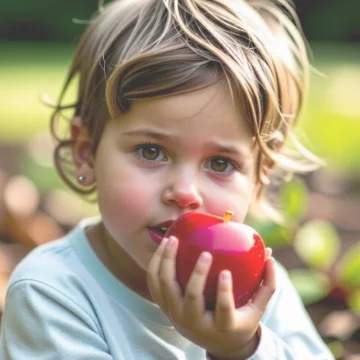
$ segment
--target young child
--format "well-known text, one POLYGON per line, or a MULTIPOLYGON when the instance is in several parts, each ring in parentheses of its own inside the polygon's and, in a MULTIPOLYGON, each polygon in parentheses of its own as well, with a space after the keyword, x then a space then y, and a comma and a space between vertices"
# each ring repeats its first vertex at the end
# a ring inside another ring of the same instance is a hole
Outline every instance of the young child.
POLYGON ((234 308, 231 274, 225 269, 219 276, 216 308, 214 312, 205 310, 202 292, 212 258, 206 251, 200 257, 183 294, 175 278, 175 259, 179 238, 158 240, 173 220, 190 211, 203 212, 221 216, 229 209, 234 212, 233 221, 243 222, 250 209, 258 211, 272 170, 276 168, 286 172, 311 171, 321 163, 295 140, 293 131, 302 103, 308 75, 308 60, 303 38, 294 9, 284 0, 119 0, 106 5, 92 21, 79 41, 72 65, 52 120, 52 131, 59 143, 55 152, 55 162, 61 176, 72 189, 86 196, 96 195, 101 218, 85 219, 65 237, 37 248, 21 262, 12 275, 7 294, 2 326, 0 356, 2 360, 44 359, 99 360, 203 360, 207 359, 228 360, 329 360, 333 357, 317 333, 283 267, 274 261, 268 248, 263 282, 249 303, 238 309, 234 308), (69 137, 57 136, 58 119, 70 110, 69 137), (76 79, 78 87, 76 103, 70 104, 64 101, 67 91, 76 79), (291 152, 283 146, 286 139, 294 140, 291 152))

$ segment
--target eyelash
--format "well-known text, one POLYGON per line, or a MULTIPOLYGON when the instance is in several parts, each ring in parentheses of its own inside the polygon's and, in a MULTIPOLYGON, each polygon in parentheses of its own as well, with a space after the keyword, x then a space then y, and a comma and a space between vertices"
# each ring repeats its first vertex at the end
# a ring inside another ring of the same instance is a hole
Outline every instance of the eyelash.
POLYGON ((234 172, 239 171, 239 167, 234 161, 223 155, 219 154, 210 158, 207 162, 208 162, 215 159, 220 159, 225 161, 233 167, 233 168, 231 171, 227 172, 218 172, 214 170, 209 169, 218 176, 224 177, 228 177, 233 176, 234 172))
MULTIPOLYGON (((235 171, 239 171, 239 166, 232 160, 225 156, 221 154, 212 157, 206 162, 216 159, 221 159, 226 161, 226 162, 231 164, 233 168, 233 170, 229 172, 217 172, 213 170, 209 169, 218 176, 223 177, 229 177, 233 175, 235 171)), ((162 160, 165 161, 167 160, 164 150, 162 150, 161 146, 158 145, 149 141, 145 143, 137 145, 134 150, 139 156, 141 161, 147 164, 155 164, 153 163, 158 161, 156 160, 148 160, 144 158, 139 154, 139 150, 140 150, 146 147, 151 147, 151 146, 158 149, 163 153, 164 153, 166 160, 162 160)))
POLYGON ((155 161, 158 161, 156 160, 150 160, 146 159, 139 154, 139 150, 140 150, 147 147, 153 147, 158 149, 162 152, 164 153, 166 159, 166 155, 165 153, 160 146, 151 142, 147 142, 142 144, 141 144, 135 147, 135 151, 139 156, 141 161, 147 164, 154 164, 155 161))

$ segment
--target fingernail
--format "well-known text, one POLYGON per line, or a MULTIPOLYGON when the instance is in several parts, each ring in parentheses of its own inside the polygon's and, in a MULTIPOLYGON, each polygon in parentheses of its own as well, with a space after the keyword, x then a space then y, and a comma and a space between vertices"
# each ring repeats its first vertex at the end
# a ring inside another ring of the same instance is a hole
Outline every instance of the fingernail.
POLYGON ((225 281, 229 280, 231 275, 229 271, 223 271, 221 274, 221 280, 225 281))
POLYGON ((169 239, 167 238, 163 238, 161 244, 162 246, 166 246, 168 242, 169 239))
POLYGON ((272 253, 272 248, 266 248, 266 253, 267 257, 271 257, 272 253))
POLYGON ((167 248, 171 248, 174 244, 175 243, 175 239, 172 237, 171 236, 168 240, 167 245, 166 243, 167 248))
POLYGON ((200 259, 201 262, 204 263, 208 263, 210 261, 210 257, 209 253, 202 253, 200 259))

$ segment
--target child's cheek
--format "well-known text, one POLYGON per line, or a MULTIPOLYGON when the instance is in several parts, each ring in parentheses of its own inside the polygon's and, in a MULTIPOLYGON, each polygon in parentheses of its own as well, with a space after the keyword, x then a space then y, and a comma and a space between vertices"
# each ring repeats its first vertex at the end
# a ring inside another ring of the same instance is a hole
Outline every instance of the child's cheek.
POLYGON ((140 222, 149 217, 149 210, 151 213, 151 205, 154 201, 152 191, 150 191, 150 184, 145 182, 143 178, 136 177, 133 173, 121 177, 117 182, 107 183, 105 187, 99 190, 99 204, 103 217, 106 217, 108 221, 121 227, 128 227, 135 222, 140 222))

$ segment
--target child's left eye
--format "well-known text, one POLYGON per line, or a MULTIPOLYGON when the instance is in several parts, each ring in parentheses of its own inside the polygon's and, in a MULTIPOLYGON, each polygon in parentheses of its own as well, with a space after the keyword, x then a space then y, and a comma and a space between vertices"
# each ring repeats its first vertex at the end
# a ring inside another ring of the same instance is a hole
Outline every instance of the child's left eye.
POLYGON ((227 174, 232 173, 235 169, 235 167, 232 161, 223 157, 214 157, 212 158, 206 162, 205 167, 206 168, 220 174, 227 174))

